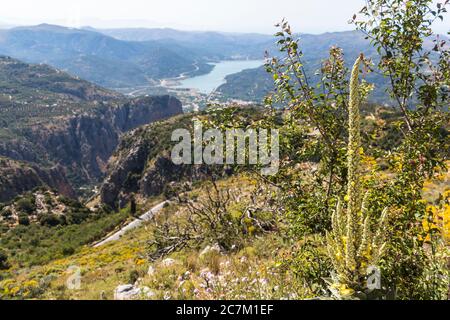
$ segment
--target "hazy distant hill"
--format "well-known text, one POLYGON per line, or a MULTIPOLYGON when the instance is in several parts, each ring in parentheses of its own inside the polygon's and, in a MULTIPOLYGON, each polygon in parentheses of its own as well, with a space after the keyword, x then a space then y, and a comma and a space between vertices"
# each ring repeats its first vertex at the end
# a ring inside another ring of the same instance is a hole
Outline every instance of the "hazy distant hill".
MULTIPOLYGON (((176 77, 183 73, 193 76, 209 72, 213 68, 208 62, 235 59, 262 59, 266 50, 271 55, 279 54, 275 45, 277 39, 271 35, 210 32, 180 31, 172 29, 119 29, 97 30, 90 28, 74 29, 44 24, 32 27, 21 27, 0 31, 0 54, 8 55, 28 62, 48 64, 66 71, 81 78, 109 88, 134 88, 140 86, 151 86, 158 85, 160 79, 176 77)), ((323 60, 327 58, 330 47, 337 45, 344 50, 346 61, 349 67, 361 52, 370 57, 377 57, 373 48, 359 31, 324 33, 319 35, 302 34, 300 45, 304 55, 304 62, 313 83, 315 73, 320 67, 323 60)), ((227 83, 217 89, 224 97, 259 101, 273 88, 271 76, 265 73, 263 67, 256 70, 246 70, 242 73, 228 76, 227 83)), ((373 74, 366 78, 377 86, 372 98, 375 102, 386 102, 385 87, 387 82, 380 74, 373 74)), ((426 46, 431 48, 432 40, 426 39, 426 46)))
POLYGON ((27 27, 21 27, 0 31, 0 54, 6 55, 32 63, 46 63, 65 70, 73 74, 85 79, 107 87, 128 87, 148 84, 151 80, 177 76, 182 73, 196 70, 194 63, 198 62, 200 69, 209 70, 209 66, 200 61, 200 56, 188 48, 181 48, 176 43, 151 41, 143 42, 122 41, 91 30, 82 30, 44 24, 39 26, 27 27))
MULTIPOLYGON (((128 28, 126 29, 99 29, 98 31, 116 38, 118 39, 130 41, 148 41, 168 39, 184 42, 203 42, 207 41, 220 42, 234 42, 246 40, 253 43, 261 43, 271 39, 272 35, 252 33, 235 33, 206 31, 184 31, 168 28, 128 28)), ((91 28, 90 30, 96 30, 91 28)))
POLYGON ((226 60, 227 59, 242 57, 254 59, 263 59, 265 50, 272 48, 275 41, 273 36, 269 35, 250 33, 236 33, 189 31, 183 31, 166 28, 144 29, 146 28, 132 28, 128 29, 106 29, 98 31, 117 39, 129 41, 158 41, 161 43, 175 42, 185 47, 200 53, 206 57, 226 60))

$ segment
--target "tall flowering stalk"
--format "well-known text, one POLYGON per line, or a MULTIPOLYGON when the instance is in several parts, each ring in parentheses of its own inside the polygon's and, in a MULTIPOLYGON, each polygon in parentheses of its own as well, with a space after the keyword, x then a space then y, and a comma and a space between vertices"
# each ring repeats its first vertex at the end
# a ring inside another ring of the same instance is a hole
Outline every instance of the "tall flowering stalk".
POLYGON ((327 234, 328 253, 332 261, 336 274, 331 290, 339 296, 350 296, 358 291, 364 291, 367 287, 366 275, 368 267, 377 265, 383 253, 385 246, 384 240, 385 236, 387 208, 383 211, 376 230, 372 231, 375 227, 367 209, 367 197, 362 197, 361 174, 361 159, 362 149, 360 129, 360 91, 359 76, 360 66, 364 59, 363 55, 360 55, 355 64, 352 71, 350 85, 349 116, 349 138, 347 155, 348 161, 348 190, 345 198, 346 210, 343 205, 343 201, 339 201, 336 209, 332 217, 332 231, 327 234))

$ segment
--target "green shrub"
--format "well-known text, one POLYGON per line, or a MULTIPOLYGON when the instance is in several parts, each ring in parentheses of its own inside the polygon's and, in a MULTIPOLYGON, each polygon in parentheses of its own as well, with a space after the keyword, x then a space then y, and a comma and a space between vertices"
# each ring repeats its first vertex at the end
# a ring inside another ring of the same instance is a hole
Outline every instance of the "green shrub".
POLYGON ((129 272, 128 279, 129 284, 134 284, 140 277, 140 273, 136 270, 132 270, 129 272))
POLYGON ((6 270, 10 268, 10 264, 8 262, 8 257, 5 252, 3 252, 0 248, 0 270, 6 270))
POLYGON ((44 226, 54 227, 59 225, 62 224, 62 219, 56 215, 52 214, 43 214, 39 219, 40 224, 44 226))
POLYGON ((6 219, 9 219, 12 215, 12 211, 10 209, 6 209, 4 208, 1 212, 1 216, 6 219))
POLYGON ((27 196, 20 199, 15 203, 18 210, 24 213, 31 214, 36 210, 36 207, 34 197, 27 196))
POLYGON ((65 256, 69 256, 74 254, 75 253, 75 249, 74 248, 70 246, 67 246, 62 249, 62 254, 65 256))
POLYGON ((45 194, 44 201, 46 205, 51 206, 53 205, 53 201, 51 196, 49 194, 45 194))
POLYGON ((79 210, 74 212, 70 211, 66 216, 67 216, 67 222, 70 224, 80 224, 88 219, 91 213, 88 209, 84 210, 79 210))
POLYGON ((30 224, 30 220, 28 216, 24 214, 19 214, 18 221, 19 225, 25 226, 29 226, 30 224))
POLYGON ((83 206, 79 201, 69 198, 68 198, 64 196, 59 196, 58 200, 67 206, 73 208, 83 208, 83 206))

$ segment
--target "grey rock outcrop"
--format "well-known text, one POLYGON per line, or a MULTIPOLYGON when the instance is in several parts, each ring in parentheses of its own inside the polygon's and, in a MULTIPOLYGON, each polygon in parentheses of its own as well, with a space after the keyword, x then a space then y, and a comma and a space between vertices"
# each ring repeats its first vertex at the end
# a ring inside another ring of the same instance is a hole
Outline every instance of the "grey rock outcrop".
POLYGON ((129 300, 146 299, 151 298, 155 296, 154 292, 149 289, 151 288, 145 287, 137 287, 133 285, 120 285, 115 289, 114 294, 114 300, 129 300))
POLYGON ((30 167, 35 167, 35 170, 25 170, 17 171, 18 175, 13 177, 12 172, 6 177, 0 181, 0 190, 7 189, 6 185, 18 185, 3 196, 4 200, 10 199, 21 192, 46 184, 67 195, 73 194, 73 188, 85 184, 97 183, 103 179, 108 161, 118 145, 122 134, 139 126, 174 116, 183 112, 181 102, 170 96, 158 96, 156 97, 146 97, 133 99, 119 106, 101 107, 87 113, 59 120, 53 126, 35 126, 24 130, 22 138, 0 142, 0 155, 11 159, 30 163, 30 167))

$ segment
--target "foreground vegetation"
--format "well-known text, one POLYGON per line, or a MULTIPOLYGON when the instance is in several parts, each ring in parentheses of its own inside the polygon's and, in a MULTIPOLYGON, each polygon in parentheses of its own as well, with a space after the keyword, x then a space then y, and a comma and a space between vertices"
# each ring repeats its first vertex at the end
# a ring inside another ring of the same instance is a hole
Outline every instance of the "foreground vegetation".
MULTIPOLYGON (((229 239, 234 245, 226 251, 216 243, 224 233, 218 232, 218 240, 210 226, 203 225, 196 232, 190 229, 191 241, 185 247, 157 257, 155 247, 160 241, 166 227, 189 226, 189 219, 192 211, 188 210, 185 202, 174 199, 155 219, 136 230, 125 235, 122 239, 99 248, 94 248, 88 245, 79 247, 74 254, 53 256, 50 261, 26 269, 15 264, 2 275, 7 278, 0 281, 0 298, 5 299, 114 299, 114 291, 119 285, 130 284, 151 290, 134 299, 300 299, 317 298, 317 292, 325 295, 326 291, 320 287, 320 283, 305 282, 305 279, 318 279, 329 274, 332 268, 331 261, 327 259, 326 240, 319 235, 311 235, 304 239, 293 240, 288 233, 289 226, 280 214, 274 221, 271 215, 259 215, 256 220, 241 220, 246 210, 252 208, 254 195, 259 193, 258 200, 262 197, 256 180, 247 175, 242 175, 223 180, 215 183, 220 193, 232 192, 241 195, 239 201, 229 202, 230 219, 242 227, 229 239), (66 285, 77 270, 81 273, 81 288, 72 290, 66 285), (258 227, 259 223, 265 223, 267 231, 258 227), (201 242, 194 238, 202 234, 201 242)), ((450 207, 447 203, 446 212, 430 202, 429 207, 436 215, 436 225, 450 239, 449 217, 450 207), (439 222, 443 218, 448 222, 445 226, 439 222)), ((201 203, 206 204, 211 184, 207 183, 202 187, 196 188, 185 195, 185 199, 197 199, 196 206, 201 207, 201 203)), ((450 174, 428 182, 428 187, 439 193, 446 189, 445 196, 450 197, 450 174)), ((217 200, 217 193, 212 192, 211 197, 217 200)), ((85 225, 81 225, 81 230, 87 230, 85 225)))

